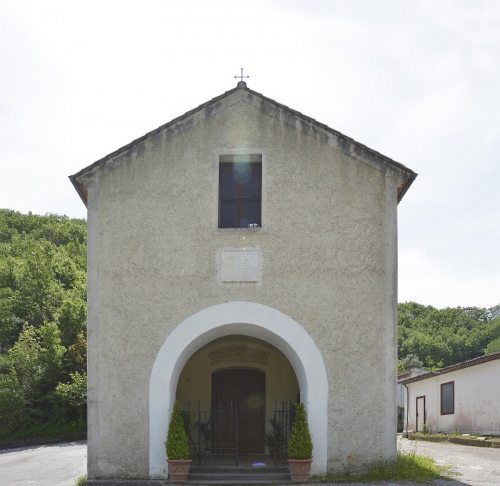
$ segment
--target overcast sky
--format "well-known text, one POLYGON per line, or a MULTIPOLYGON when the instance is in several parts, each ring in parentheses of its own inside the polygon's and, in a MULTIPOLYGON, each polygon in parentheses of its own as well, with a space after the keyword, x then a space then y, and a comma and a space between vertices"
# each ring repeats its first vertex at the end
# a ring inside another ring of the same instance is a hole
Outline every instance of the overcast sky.
POLYGON ((399 302, 413 301, 438 307, 467 306, 490 307, 500 303, 500 208, 498 187, 500 179, 500 1, 301 0, 100 1, 0 0, 0 207, 39 214, 56 213, 85 219, 87 211, 67 177, 129 142, 237 85, 234 78, 244 66, 248 87, 320 121, 416 171, 419 175, 399 206, 399 302))

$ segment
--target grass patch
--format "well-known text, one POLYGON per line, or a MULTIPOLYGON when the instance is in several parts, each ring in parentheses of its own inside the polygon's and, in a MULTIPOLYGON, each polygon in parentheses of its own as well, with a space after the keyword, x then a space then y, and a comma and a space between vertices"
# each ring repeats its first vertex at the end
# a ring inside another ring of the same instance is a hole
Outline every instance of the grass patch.
POLYGON ((325 476, 317 476, 312 478, 311 482, 320 483, 361 482, 368 483, 386 481, 409 482, 427 482, 450 475, 446 466, 438 466, 433 459, 411 453, 398 452, 397 460, 392 462, 384 462, 376 464, 372 467, 368 473, 357 475, 348 473, 341 475, 328 474, 325 476))
POLYGON ((76 486, 83 486, 84 483, 87 479, 87 474, 83 474, 85 475, 79 476, 79 477, 75 479, 75 482, 76 486))

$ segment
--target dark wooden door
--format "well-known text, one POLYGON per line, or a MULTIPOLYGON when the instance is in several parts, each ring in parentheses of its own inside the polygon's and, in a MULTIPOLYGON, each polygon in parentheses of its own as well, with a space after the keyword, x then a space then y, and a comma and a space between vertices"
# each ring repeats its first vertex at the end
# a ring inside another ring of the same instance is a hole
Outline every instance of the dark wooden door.
POLYGON ((265 415, 265 374, 257 370, 237 369, 222 370, 213 374, 212 379, 212 407, 215 412, 214 416, 219 416, 219 425, 215 431, 219 438, 228 444, 233 441, 238 443, 238 453, 243 454, 259 454, 264 453, 265 415), (228 415, 221 412, 230 411, 237 411, 237 422, 231 422, 228 415))

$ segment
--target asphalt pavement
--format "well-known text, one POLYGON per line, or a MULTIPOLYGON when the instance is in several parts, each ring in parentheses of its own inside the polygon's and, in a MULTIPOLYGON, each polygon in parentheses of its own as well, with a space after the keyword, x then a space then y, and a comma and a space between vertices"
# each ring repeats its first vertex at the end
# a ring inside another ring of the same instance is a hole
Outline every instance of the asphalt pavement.
MULTIPOLYGON (((23 486, 27 485, 46 486, 74 486, 76 478, 86 472, 86 464, 87 452, 86 441, 6 450, 0 452, 0 486, 23 486)), ((435 486, 500 486, 500 449, 496 448, 477 447, 446 443, 435 443, 420 441, 410 441, 398 436, 398 447, 401 451, 412 452, 434 458, 438 464, 453 466, 451 471, 457 474, 453 481, 445 480, 438 480, 431 482, 435 486)), ((395 486, 402 483, 386 482, 378 486, 395 486)), ((349 483, 349 486, 362 486, 361 483, 349 483)), ((343 486, 337 482, 334 486, 343 486)))
POLYGON ((0 452, 0 486, 24 486, 29 485, 42 486, 75 486, 75 479, 87 472, 87 446, 86 441, 75 442, 4 450, 0 452))

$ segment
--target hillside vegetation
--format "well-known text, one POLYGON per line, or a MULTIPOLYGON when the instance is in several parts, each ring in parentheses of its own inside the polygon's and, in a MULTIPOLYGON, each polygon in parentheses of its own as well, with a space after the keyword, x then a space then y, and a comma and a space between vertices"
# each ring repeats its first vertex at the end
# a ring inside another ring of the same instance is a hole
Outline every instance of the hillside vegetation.
POLYGON ((0 439, 48 424, 56 426, 69 425, 84 425, 86 418, 86 221, 55 215, 41 216, 0 209, 0 439))
POLYGON ((398 304, 398 355, 400 362, 400 371, 415 366, 421 366, 431 370, 447 366, 494 352, 500 351, 500 306, 490 308, 464 307, 437 309, 431 306, 426 306, 412 302, 398 304))

